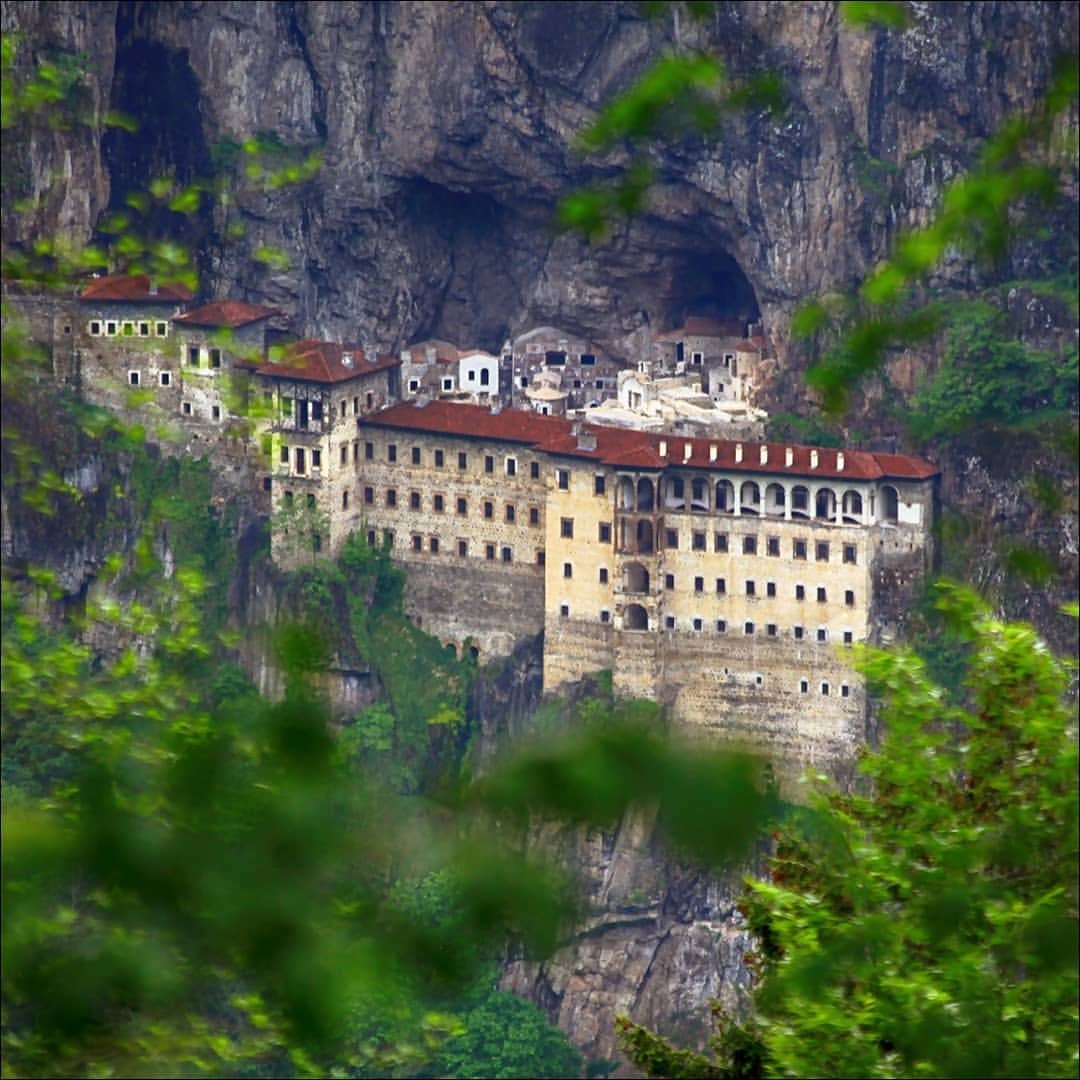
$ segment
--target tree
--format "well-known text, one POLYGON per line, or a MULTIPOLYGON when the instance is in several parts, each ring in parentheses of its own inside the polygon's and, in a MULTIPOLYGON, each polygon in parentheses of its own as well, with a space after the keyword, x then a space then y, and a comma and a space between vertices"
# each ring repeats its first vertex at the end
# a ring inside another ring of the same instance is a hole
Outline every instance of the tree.
POLYGON ((752 1019, 742 1027, 723 1021, 710 1058, 676 1050, 628 1021, 620 1029, 622 1045, 650 1076, 1074 1076, 1078 1065, 1078 803, 1075 698, 1067 694, 1071 674, 1026 625, 999 623, 968 591, 943 589, 939 603, 956 629, 971 640, 966 703, 956 707, 926 676, 923 662, 911 653, 867 650, 860 663, 872 689, 882 697, 887 734, 879 750, 865 754, 861 767, 871 794, 846 794, 822 780, 809 808, 781 823, 765 881, 748 879, 744 910, 757 941, 758 982, 752 1019))

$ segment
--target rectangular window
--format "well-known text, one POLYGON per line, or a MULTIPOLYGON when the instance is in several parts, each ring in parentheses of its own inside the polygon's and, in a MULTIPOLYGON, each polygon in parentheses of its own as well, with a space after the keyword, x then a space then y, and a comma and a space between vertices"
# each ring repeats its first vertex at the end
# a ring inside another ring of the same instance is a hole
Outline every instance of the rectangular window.
POLYGON ((466 540, 458 540, 457 545, 457 552, 459 557, 467 557, 468 553, 468 544, 466 540))
POLYGON ((849 646, 853 644, 853 633, 850 631, 843 631, 843 643, 845 646, 849 646))
POLYGON ((94 336, 100 336, 101 332, 101 323, 98 321, 90 321, 90 334, 94 336))
POLYGON ((539 509, 536 507, 529 507, 529 524, 532 526, 539 526, 539 509))
POLYGON ((448 378, 442 379, 442 390, 445 392, 450 392, 453 390, 454 386, 453 378, 448 378))
POLYGON ((817 641, 820 643, 827 643, 827 629, 823 628, 818 628, 817 633, 817 641))
POLYGON ((606 490, 606 480, 604 475, 596 475, 594 478, 594 495, 601 496, 605 494, 606 490))
POLYGON ((156 322, 155 327, 156 335, 160 337, 165 337, 168 333, 167 323, 163 322, 156 322))
POLYGON ((198 367, 200 362, 200 349, 196 346, 189 346, 187 352, 188 362, 189 366, 198 367))
POLYGON ((539 463, 534 461, 530 463, 530 475, 531 479, 539 479, 540 475, 540 468, 539 463))
POLYGON ((417 466, 421 465, 421 447, 411 447, 411 463, 417 466))
POLYGON ((716 622, 716 629, 717 633, 726 633, 726 620, 722 619, 718 619, 716 622))
POLYGON ((801 601, 805 599, 805 587, 801 584, 797 584, 795 587, 795 600, 801 601))
POLYGON ((771 624, 767 624, 766 630, 767 636, 772 637, 777 637, 777 628, 776 624, 769 623, 771 624))
POLYGON ((317 449, 313 449, 311 452, 312 464, 313 469, 321 469, 321 450, 317 449))
POLYGON ((397 448, 396 444, 389 444, 387 448, 388 462, 393 463, 397 462, 397 448))
POLYGON ((694 593, 704 593, 704 578, 700 576, 696 576, 694 579, 694 593))
POLYGON ((849 697, 850 693, 850 689, 848 684, 841 684, 841 697, 845 698, 849 697))
POLYGON ((441 448, 434 451, 434 466, 441 469, 444 465, 444 452, 441 448))
POLYGON ((714 552, 725 553, 728 551, 728 533, 718 532, 714 534, 714 552))
POLYGON ((495 545, 490 543, 485 545, 485 557, 487 561, 494 561, 496 556, 496 549, 495 545))
POLYGON ((846 590, 844 594, 844 604, 849 607, 854 607, 855 603, 855 594, 853 590, 846 590))
POLYGON ((211 368, 220 368, 222 355, 220 348, 211 348, 209 351, 209 363, 211 368))
POLYGON ((458 452, 458 466, 459 470, 464 471, 467 469, 468 462, 467 453, 463 452, 458 452))
POLYGON ((609 573, 607 568, 601 567, 598 572, 598 579, 600 584, 607 584, 609 580, 609 573))
POLYGON ((352 459, 354 464, 358 464, 359 458, 359 440, 354 440, 352 444, 352 459))
POLYGON ((433 496, 433 509, 435 513, 444 513, 444 496, 441 494, 437 494, 433 496))
POLYGON ((749 636, 754 634, 754 624, 751 620, 744 623, 744 634, 749 636))
POLYGON ((769 581, 766 586, 766 593, 767 597, 774 598, 777 594, 776 582, 769 581))
POLYGON ((570 474, 569 470, 558 469, 560 470, 556 470, 556 476, 557 486, 559 490, 569 490, 570 474))
POLYGON ((467 514, 467 500, 460 496, 456 501, 456 513, 463 516, 467 514))
POLYGON ((485 500, 483 504, 483 517, 488 520, 493 519, 494 513, 493 515, 494 506, 493 502, 485 500))
POLYGON ((413 551, 418 552, 422 551, 422 537, 416 533, 411 536, 411 546, 413 551))
POLYGON ((808 685, 808 680, 802 679, 804 680, 800 680, 800 693, 804 694, 808 693, 809 683, 808 685))
POLYGON ((752 555, 756 554, 757 547, 756 540, 756 536, 745 536, 743 539, 742 549, 744 555, 752 555))
POLYGON ((816 555, 816 561, 820 561, 827 562, 829 559, 829 542, 817 542, 815 547, 816 555))
POLYGON ((340 447, 340 452, 339 456, 341 465, 346 465, 348 462, 348 445, 345 444, 340 447))
POLYGON ((726 594, 726 578, 716 578, 715 585, 717 594, 722 595, 726 594))
POLYGON ((429 549, 432 554, 438 554, 439 550, 439 539, 436 537, 431 537, 429 541, 429 549))
POLYGON ((572 567, 571 563, 568 562, 563 564, 563 577, 567 579, 572 578, 573 574, 572 567))
POLYGON ((396 507, 397 503, 396 489, 388 489, 386 493, 386 506, 391 508, 396 507))
POLYGON ((692 534, 692 549, 695 551, 706 551, 706 535, 704 531, 694 531, 692 534))
POLYGON ((771 557, 780 557, 780 537, 771 536, 767 538, 767 555, 771 557))
MULTIPOLYGON (((212 419, 217 420, 221 419, 221 409, 219 405, 214 405, 211 410, 212 414, 212 419)), ((317 467, 318 463, 315 458, 319 451, 313 451, 313 466, 317 467)))
POLYGON ((353 416, 359 415, 359 396, 353 398, 353 416))
POLYGON ((827 596, 825 587, 817 587, 816 593, 818 602, 823 603, 827 602, 827 596))
POLYGON ((541 567, 545 565, 545 551, 542 549, 538 549, 536 552, 536 561, 537 565, 541 567))
POLYGON ((508 546, 503 546, 501 554, 503 563, 508 563, 512 562, 512 548, 508 546))
POLYGON ((806 541, 801 539, 797 539, 793 541, 793 558, 797 560, 805 560, 807 557, 807 550, 806 541))
POLYGON ((366 460, 374 460, 374 444, 371 442, 364 442, 364 455, 366 460))
POLYGON ((600 523, 598 529, 598 540, 602 543, 609 543, 611 540, 611 527, 610 523, 600 523))
POLYGON ((570 613, 569 605, 563 604, 560 607, 560 616, 563 618, 568 618, 570 613))
POLYGON ((505 462, 506 476, 516 476, 516 469, 517 463, 515 458, 507 458, 505 462))
POLYGON ((857 560, 856 549, 856 545, 852 544, 843 544, 843 562, 846 564, 856 564, 857 560))
POLYGON ((140 373, 137 371, 129 371, 129 384, 134 386, 138 386, 140 381, 140 373))
POLYGON ((409 495, 409 508, 412 510, 421 510, 421 497, 420 493, 416 491, 412 491, 409 495))
MULTIPOLYGON (((191 403, 187 402, 182 402, 182 411, 184 415, 190 416, 192 413, 192 408, 191 403)), ((287 449, 285 452, 287 462, 287 449)))
POLYGON ((370 505, 374 503, 374 487, 366 486, 363 493, 363 499, 364 503, 370 505))
POLYGON ((694 618, 692 621, 692 627, 695 632, 700 632, 703 628, 703 622, 701 618, 694 618))
POLYGON ((149 323, 145 322, 139 322, 139 336, 146 337, 150 336, 150 328, 149 323))
POLYGON ((674 590, 675 586, 675 574, 665 574, 664 579, 664 587, 668 590, 674 590))
POLYGON ((678 531, 673 529, 667 529, 665 532, 665 545, 667 549, 674 550, 678 548, 678 531))
POLYGON ((793 627, 793 635, 795 640, 799 641, 803 640, 804 636, 804 628, 798 625, 793 627))
POLYGON ((516 517, 516 510, 514 504, 507 504, 505 508, 505 519, 507 523, 514 524, 516 517))
POLYGON ((755 596, 756 588, 754 580, 745 580, 745 591, 747 596, 755 596))
POLYGON ((560 535, 564 538, 573 538, 574 534, 574 522, 572 518, 560 518, 560 535))
POLYGON ((600 621, 603 623, 609 623, 611 619, 611 615, 610 610, 602 609, 600 613, 600 621))
POLYGON ((306 471, 306 456, 304 448, 295 448, 295 471, 299 474, 304 474, 306 471))
POLYGON ((494 471, 494 457, 488 454, 484 459, 484 472, 491 475, 494 471))
POLYGON ((115 336, 117 332, 117 323, 114 321, 106 321, 106 336, 115 336))
POLYGON ((281 463, 287 465, 290 459, 289 448, 283 445, 280 449, 280 453, 279 458, 281 463))

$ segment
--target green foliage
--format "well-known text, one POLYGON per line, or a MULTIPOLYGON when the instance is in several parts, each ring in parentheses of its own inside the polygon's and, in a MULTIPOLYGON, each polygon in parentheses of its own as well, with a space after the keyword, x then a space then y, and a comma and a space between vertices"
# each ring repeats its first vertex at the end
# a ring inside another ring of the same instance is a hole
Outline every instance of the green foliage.
MULTIPOLYGON (((941 590, 941 611, 970 646, 964 707, 928 680, 923 663, 910 654, 866 651, 860 664, 874 693, 882 695, 887 734, 879 751, 866 754, 861 765, 873 793, 850 796, 822 782, 810 808, 780 827, 767 881, 749 880, 744 910, 757 940, 760 981, 753 1020, 737 1037, 729 1031, 726 1045, 756 1046, 766 1076, 1063 1076, 1075 1074, 1078 1062, 1078 797, 1075 705, 1065 700, 1070 674, 1027 626, 1001 624, 990 617, 972 595, 954 587, 941 590)), ((728 1052, 702 1067, 700 1056, 670 1061, 668 1076, 745 1075, 728 1052)), ((663 1050, 647 1033, 623 1040, 644 1068, 663 1050)))
POLYGON ((1075 413, 1077 399, 1075 348, 1070 354, 1031 349, 1008 333, 1004 313, 982 299, 963 303, 952 303, 944 316, 945 340, 940 369, 932 379, 924 381, 913 398, 908 425, 914 437, 923 442, 952 438, 978 427, 1036 427, 1056 416, 1069 416, 1075 413))
POLYGON ((1064 59, 1045 98, 1030 114, 1012 119, 986 144, 976 166, 947 186, 941 207, 931 224, 900 237, 892 253, 862 285, 856 298, 823 298, 806 303, 793 319, 793 332, 821 350, 822 358, 808 371, 807 382, 819 392, 826 410, 838 413, 860 379, 881 367, 892 348, 930 338, 940 327, 939 313, 913 307, 915 294, 948 252, 957 252, 987 264, 1001 258, 1015 234, 1017 213, 1048 205, 1058 199, 1062 172, 1075 164, 1075 151, 1062 151, 1056 144, 1056 124, 1062 112, 1076 105, 1078 65, 1076 55, 1064 59))
POLYGON ((785 412, 769 415, 767 435, 770 440, 781 442, 795 442, 805 445, 842 448, 850 443, 842 434, 826 421, 816 416, 804 417, 785 412))

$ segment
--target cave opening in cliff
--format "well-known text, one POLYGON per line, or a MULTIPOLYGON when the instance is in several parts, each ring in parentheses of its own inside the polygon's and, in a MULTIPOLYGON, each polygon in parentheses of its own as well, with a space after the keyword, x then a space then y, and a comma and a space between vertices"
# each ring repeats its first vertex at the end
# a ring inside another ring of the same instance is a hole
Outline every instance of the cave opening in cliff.
MULTIPOLYGON (((213 165, 202 127, 199 84, 189 62, 187 51, 173 48, 152 39, 148 19, 152 18, 153 7, 124 1, 118 5, 116 19, 117 52, 109 108, 134 120, 133 131, 121 126, 107 127, 102 140, 103 157, 110 176, 110 211, 131 213, 133 199, 145 194, 157 178, 173 178, 177 189, 212 176, 213 165)), ((194 255, 210 224, 210 208, 204 199, 199 212, 186 214, 160 209, 132 229, 146 229, 153 240, 166 239, 179 243, 194 255)))
POLYGON ((671 327, 684 325, 687 317, 700 316, 754 323, 760 320, 760 311, 754 287, 735 259, 721 248, 710 248, 705 250, 695 249, 676 257, 671 264, 670 284, 666 307, 671 327))

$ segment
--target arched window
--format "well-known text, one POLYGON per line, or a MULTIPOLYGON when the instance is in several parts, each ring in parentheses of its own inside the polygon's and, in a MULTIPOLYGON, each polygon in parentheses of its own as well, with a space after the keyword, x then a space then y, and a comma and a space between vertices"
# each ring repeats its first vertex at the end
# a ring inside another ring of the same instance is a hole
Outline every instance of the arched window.
POLYGON ((715 490, 716 498, 715 506, 719 512, 730 513, 734 512, 734 488, 731 482, 726 480, 722 480, 717 482, 715 490))
POLYGON ((644 631, 648 629, 648 616, 644 607, 638 604, 631 604, 626 607, 623 623, 624 629, 644 631))
POLYGON ((638 481, 637 496, 637 505, 636 509, 640 512, 652 512, 655 504, 654 489, 652 481, 648 479, 642 479, 638 481))
POLYGON ((886 485, 881 488, 881 520, 888 522, 896 522, 898 519, 898 513, 899 499, 897 490, 890 485, 886 485))
POLYGON ((668 510, 685 510, 685 483, 681 477, 669 477, 666 483, 665 505, 668 510))
POLYGON ((761 498, 759 486, 753 482, 748 481, 743 483, 740 492, 740 513, 745 514, 758 515, 761 510, 761 498))
POLYGON ((821 520, 835 520, 836 498, 832 488, 822 488, 817 491, 815 498, 815 518, 821 520))
POLYGON ((699 477, 692 479, 691 486, 691 504, 692 510, 700 512, 707 512, 709 508, 708 501, 708 484, 704 478, 699 477))
POLYGON ((783 486, 778 483, 771 483, 766 487, 765 498, 765 513, 775 515, 783 515, 786 501, 786 494, 783 486))
POLYGON ((635 545, 634 549, 637 553, 646 554, 652 553, 655 549, 654 537, 652 525, 649 520, 644 519, 637 521, 636 525, 635 540, 635 545))
POLYGON ((809 517, 809 492, 808 488, 802 485, 797 485, 792 488, 791 495, 791 499, 792 517, 805 519, 809 517))
POLYGON ((848 490, 842 495, 842 513, 845 523, 857 524, 861 522, 863 511, 863 497, 858 491, 848 490))
POLYGON ((649 589, 649 572, 641 563, 628 563, 624 570, 624 588, 627 592, 638 593, 647 593, 649 589))
POLYGON ((632 479, 628 477, 622 477, 619 483, 619 509, 626 511, 633 511, 635 508, 635 486, 632 479))

